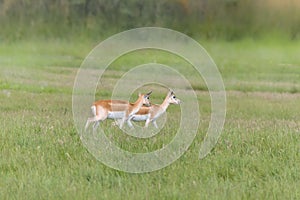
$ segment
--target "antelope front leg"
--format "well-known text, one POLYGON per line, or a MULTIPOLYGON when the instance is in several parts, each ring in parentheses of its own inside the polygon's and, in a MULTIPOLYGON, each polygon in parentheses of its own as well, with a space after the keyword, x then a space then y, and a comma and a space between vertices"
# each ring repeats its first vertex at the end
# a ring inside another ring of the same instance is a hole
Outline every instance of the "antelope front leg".
POLYGON ((131 123, 131 119, 134 117, 132 116, 127 119, 127 123, 130 128, 134 128, 133 124, 131 123))
POLYGON ((146 129, 148 127, 151 120, 150 119, 149 117, 146 121, 145 126, 146 129))
POLYGON ((153 120, 152 122, 156 129, 158 129, 158 124, 157 126, 156 120, 153 120))
POLYGON ((123 117, 119 125, 119 127, 121 130, 126 120, 126 117, 123 117))

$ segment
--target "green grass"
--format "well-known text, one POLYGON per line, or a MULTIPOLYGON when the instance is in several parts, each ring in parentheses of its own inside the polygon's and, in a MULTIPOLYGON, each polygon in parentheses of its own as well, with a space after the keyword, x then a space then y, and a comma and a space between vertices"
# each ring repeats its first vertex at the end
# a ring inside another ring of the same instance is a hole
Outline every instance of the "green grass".
MULTIPOLYGON (((141 174, 130 174, 111 169, 95 159, 83 145, 75 128, 72 116, 72 88, 77 69, 83 59, 95 43, 90 42, 42 41, 32 41, 1 45, 0 50, 0 137, 0 199, 174 199, 300 199, 300 193, 300 114, 299 100, 300 96, 300 74, 299 43, 242 40, 231 43, 219 41, 204 41, 203 45, 214 59, 222 74, 227 92, 227 115, 224 130, 217 144, 209 156, 202 160, 198 159, 199 150, 207 129, 210 117, 210 100, 203 81, 197 82, 200 77, 193 74, 193 70, 184 71, 188 65, 182 60, 171 55, 149 51, 137 52, 115 61, 105 75, 106 84, 98 89, 97 97, 109 97, 113 84, 127 69, 137 64, 155 61, 173 66, 190 78, 198 97, 201 114, 201 121, 197 136, 188 150, 183 156, 171 165, 159 171, 141 174)), ((168 121, 164 131, 156 137, 148 140, 137 140, 127 136, 116 128, 110 126, 111 120, 100 125, 109 130, 106 134, 119 145, 129 150, 141 152, 154 149, 171 140, 177 127, 172 124, 177 122, 178 107, 172 106, 167 113, 175 116, 168 121)), ((153 102, 159 103, 165 94, 153 94, 153 102)))

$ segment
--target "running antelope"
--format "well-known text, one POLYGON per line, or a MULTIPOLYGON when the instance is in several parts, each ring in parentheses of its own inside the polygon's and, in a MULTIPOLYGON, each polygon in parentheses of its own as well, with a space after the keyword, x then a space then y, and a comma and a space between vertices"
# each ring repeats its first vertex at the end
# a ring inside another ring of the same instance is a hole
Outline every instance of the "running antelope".
POLYGON ((93 115, 93 117, 88 118, 85 127, 86 130, 91 122, 95 122, 94 125, 94 131, 98 126, 100 121, 103 121, 108 118, 109 119, 121 119, 120 127, 121 129, 126 121, 131 128, 133 126, 132 125, 129 120, 134 114, 138 112, 143 105, 149 106, 150 104, 149 97, 152 92, 151 90, 149 93, 145 94, 139 94, 139 97, 135 103, 129 103, 128 101, 118 100, 101 100, 94 102, 91 108, 93 115))
POLYGON ((158 105, 159 104, 154 104, 149 107, 143 106, 141 108, 138 112, 131 117, 131 120, 136 121, 145 121, 146 119, 145 126, 146 127, 148 127, 149 123, 152 122, 156 129, 157 128, 158 128, 156 121, 156 119, 160 117, 163 113, 165 113, 167 109, 170 104, 180 104, 180 99, 176 98, 176 97, 173 91, 169 91, 167 95, 162 104, 158 105))

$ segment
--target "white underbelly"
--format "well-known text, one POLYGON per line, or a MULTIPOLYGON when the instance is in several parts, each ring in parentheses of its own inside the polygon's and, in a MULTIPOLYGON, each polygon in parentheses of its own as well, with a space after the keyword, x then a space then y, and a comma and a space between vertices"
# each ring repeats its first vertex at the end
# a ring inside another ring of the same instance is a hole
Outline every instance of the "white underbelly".
POLYGON ((117 112, 108 112, 108 114, 107 118, 110 119, 121 119, 125 116, 125 112, 123 111, 119 111, 117 112))
POLYGON ((132 120, 135 121, 146 121, 149 117, 148 113, 147 115, 133 115, 132 120))

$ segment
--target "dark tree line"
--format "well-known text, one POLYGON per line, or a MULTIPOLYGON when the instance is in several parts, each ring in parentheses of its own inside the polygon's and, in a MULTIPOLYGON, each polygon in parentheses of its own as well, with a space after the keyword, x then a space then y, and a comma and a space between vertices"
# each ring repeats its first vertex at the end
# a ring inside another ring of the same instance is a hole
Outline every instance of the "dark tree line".
POLYGON ((285 1, 275 0, 267 0, 263 1, 259 0, 0 0, 0 7, 1 39, 10 38, 18 39, 32 35, 40 35, 46 37, 65 37, 77 34, 86 34, 91 35, 104 34, 108 32, 117 32, 131 28, 146 26, 159 26, 166 27, 178 30, 193 36, 197 36, 209 38, 220 37, 227 39, 237 39, 246 36, 258 36, 270 31, 280 31, 287 35, 291 39, 296 39, 300 38, 300 1, 296 0, 285 1))

